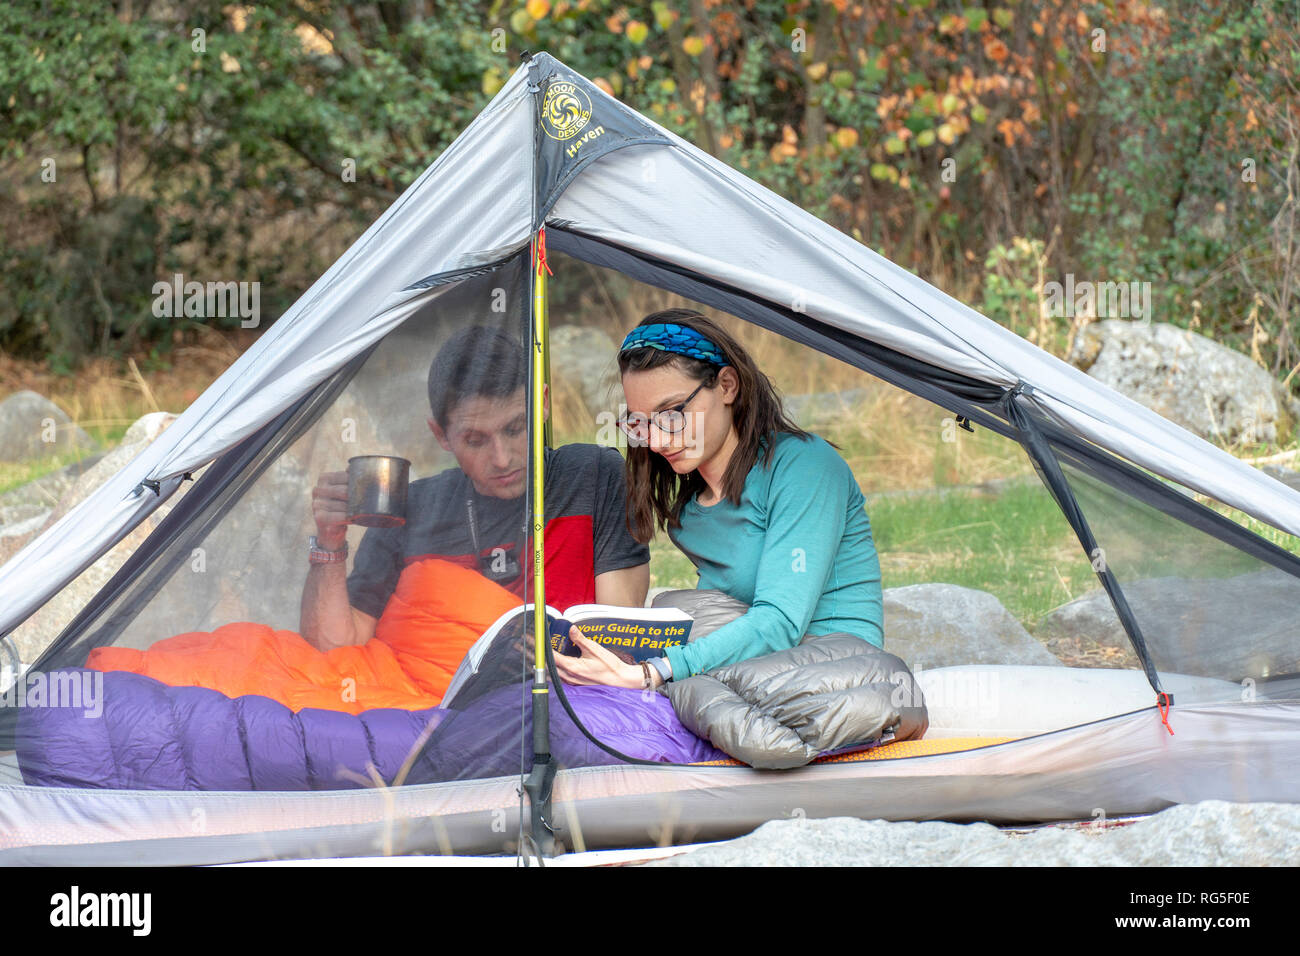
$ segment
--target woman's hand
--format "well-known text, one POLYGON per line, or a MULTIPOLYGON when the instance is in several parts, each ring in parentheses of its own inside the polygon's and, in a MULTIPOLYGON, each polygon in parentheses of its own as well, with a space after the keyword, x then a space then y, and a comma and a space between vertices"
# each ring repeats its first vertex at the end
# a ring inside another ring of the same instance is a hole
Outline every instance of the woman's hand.
MULTIPOLYGON (((644 669, 639 665, 625 663, 599 644, 585 637, 575 625, 569 635, 574 644, 581 649, 582 655, 578 658, 561 654, 554 654, 556 670, 565 682, 580 685, 601 685, 641 689, 644 684, 644 669)), ((657 673, 651 668, 652 680, 656 685, 660 682, 657 673)))

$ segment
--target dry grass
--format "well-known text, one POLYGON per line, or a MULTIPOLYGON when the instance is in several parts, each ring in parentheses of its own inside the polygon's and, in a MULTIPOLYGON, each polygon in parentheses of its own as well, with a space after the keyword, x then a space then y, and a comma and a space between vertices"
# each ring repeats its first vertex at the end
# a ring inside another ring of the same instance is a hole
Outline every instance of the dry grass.
POLYGON ((77 424, 103 444, 114 444, 131 424, 144 414, 160 410, 181 413, 251 344, 255 337, 251 333, 222 332, 201 326, 181 336, 171 352, 162 359, 130 358, 124 361, 105 358, 88 359, 73 375, 58 375, 41 364, 16 360, 0 354, 0 398, 26 388, 53 400, 77 424))

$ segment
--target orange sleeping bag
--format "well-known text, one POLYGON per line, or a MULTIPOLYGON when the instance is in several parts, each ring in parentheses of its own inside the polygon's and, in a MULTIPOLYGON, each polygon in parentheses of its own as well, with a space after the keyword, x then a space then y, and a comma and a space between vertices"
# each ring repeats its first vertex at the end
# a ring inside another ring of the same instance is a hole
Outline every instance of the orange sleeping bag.
POLYGON ((192 632, 161 640, 145 651, 121 647, 102 647, 91 651, 85 666, 102 671, 130 671, 172 686, 203 686, 233 697, 254 694, 275 699, 296 712, 306 707, 356 713, 373 708, 422 709, 438 705, 467 650, 503 613, 521 604, 516 596, 474 571, 435 557, 406 566, 369 642, 321 652, 296 633, 250 622, 230 623, 211 632, 192 632))

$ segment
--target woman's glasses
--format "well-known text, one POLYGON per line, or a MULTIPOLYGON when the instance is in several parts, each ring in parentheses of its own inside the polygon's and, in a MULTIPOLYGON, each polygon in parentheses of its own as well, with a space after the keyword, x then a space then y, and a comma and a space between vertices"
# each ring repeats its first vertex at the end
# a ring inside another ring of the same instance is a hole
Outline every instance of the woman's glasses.
POLYGON ((675 435, 684 429, 687 421, 685 411, 686 407, 706 384, 702 382, 685 400, 673 407, 657 411, 648 416, 637 414, 625 415, 618 420, 619 427, 633 442, 646 443, 649 437, 649 427, 652 422, 662 433, 675 435))

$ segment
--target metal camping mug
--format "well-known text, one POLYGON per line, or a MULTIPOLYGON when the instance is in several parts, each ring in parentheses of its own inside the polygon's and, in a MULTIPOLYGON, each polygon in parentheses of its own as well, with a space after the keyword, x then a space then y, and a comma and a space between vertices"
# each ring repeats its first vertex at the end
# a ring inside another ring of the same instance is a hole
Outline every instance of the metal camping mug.
POLYGON ((348 523, 366 527, 396 527, 405 524, 407 495, 410 462, 403 458, 391 456, 369 455, 353 457, 348 462, 348 523))

